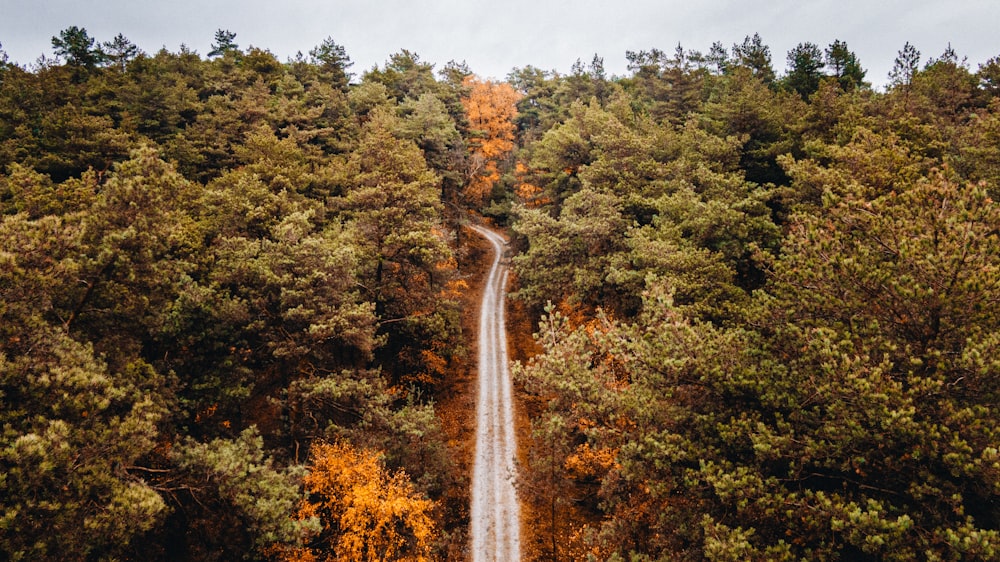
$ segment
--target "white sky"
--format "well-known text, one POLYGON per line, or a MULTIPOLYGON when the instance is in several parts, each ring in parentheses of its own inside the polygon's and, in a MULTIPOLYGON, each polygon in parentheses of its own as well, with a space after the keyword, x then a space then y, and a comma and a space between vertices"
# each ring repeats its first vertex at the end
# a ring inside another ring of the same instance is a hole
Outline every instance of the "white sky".
POLYGON ((729 46, 758 31, 771 50, 776 71, 783 72, 787 51, 805 40, 825 47, 835 39, 846 41, 868 71, 866 79, 881 86, 898 52, 908 40, 927 58, 940 55, 950 43, 960 57, 967 57, 971 69, 1000 53, 1000 0, 740 0, 488 0, 0 0, 0 42, 12 61, 29 66, 41 55, 52 56, 51 37, 73 24, 87 29, 90 36, 105 42, 120 32, 150 54, 164 47, 176 53, 181 44, 205 56, 218 28, 232 30, 241 49, 253 46, 268 49, 283 61, 301 51, 305 53, 329 36, 345 47, 358 75, 405 47, 439 69, 450 60, 465 61, 478 75, 503 79, 513 67, 533 66, 566 73, 578 57, 588 64, 595 53, 603 57, 608 74, 626 73, 625 51, 658 48, 671 54, 679 41, 687 49, 708 50, 714 40, 729 46))

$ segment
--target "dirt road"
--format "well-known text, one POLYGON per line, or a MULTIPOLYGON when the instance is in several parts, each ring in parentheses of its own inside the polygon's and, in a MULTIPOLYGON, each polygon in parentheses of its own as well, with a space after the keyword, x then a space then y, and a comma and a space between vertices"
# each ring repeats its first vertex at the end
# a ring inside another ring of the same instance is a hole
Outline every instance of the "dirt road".
POLYGON ((517 562, 520 558, 520 510, 515 486, 516 470, 515 465, 516 445, 511 378, 509 374, 505 322, 505 300, 508 269, 503 257, 505 241, 497 232, 474 225, 475 230, 490 242, 494 250, 494 258, 483 293, 480 316, 476 449, 472 482, 471 531, 474 562, 503 561, 517 562))

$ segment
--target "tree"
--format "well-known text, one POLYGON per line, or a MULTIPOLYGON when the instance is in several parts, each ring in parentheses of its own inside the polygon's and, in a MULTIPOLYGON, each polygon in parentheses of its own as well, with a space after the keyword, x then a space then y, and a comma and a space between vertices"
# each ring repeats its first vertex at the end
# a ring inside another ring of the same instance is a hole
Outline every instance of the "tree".
POLYGON ((705 57, 706 61, 715 67, 715 74, 724 74, 727 70, 730 63, 729 53, 721 41, 714 41, 708 53, 705 57))
POLYGON ((467 89, 464 84, 467 77, 474 74, 465 61, 457 62, 453 60, 447 63, 438 72, 440 88, 436 94, 444 104, 458 131, 463 137, 468 134, 468 125, 464 107, 460 99, 468 94, 467 89))
POLYGON ((433 385, 443 374, 442 346, 458 332, 449 300, 439 298, 438 292, 450 281, 454 270, 454 261, 441 224, 441 180, 428 166, 421 151, 413 141, 397 139, 392 132, 399 128, 398 117, 384 110, 377 110, 363 128, 359 147, 344 164, 342 172, 346 186, 344 196, 335 203, 344 211, 344 218, 357 235, 360 261, 357 270, 360 284, 376 307, 380 333, 389 337, 381 352, 386 373, 395 379, 433 385))
POLYGON ((518 113, 515 120, 518 137, 526 142, 536 140, 547 130, 559 121, 565 109, 556 103, 555 92, 557 85, 556 77, 552 73, 530 66, 518 69, 513 69, 508 75, 506 80, 521 96, 517 105, 518 113))
POLYGON ((513 260, 521 282, 518 297, 537 310, 547 302, 569 302, 589 309, 604 304, 611 306, 613 301, 605 278, 615 254, 623 250, 626 225, 619 199, 611 194, 584 188, 566 199, 557 218, 553 218, 546 209, 518 209, 517 233, 527 239, 529 248, 513 260))
POLYGON ((170 449, 170 460, 174 467, 162 484, 180 504, 176 518, 184 521, 184 526, 168 520, 167 528, 180 536, 165 536, 169 556, 175 559, 217 559, 217 552, 239 552, 260 557, 277 545, 294 545, 319 528, 318 522, 295 518, 296 510, 301 499, 299 484, 303 469, 298 466, 279 468, 264 450, 264 441, 254 427, 239 433, 235 438, 215 439, 202 443, 188 436, 170 449))
POLYGON ((140 49, 120 33, 111 41, 107 41, 102 44, 106 59, 118 70, 124 72, 128 63, 138 56, 141 53, 140 49))
POLYGON ((187 210, 194 200, 193 185, 185 180, 150 147, 144 146, 133 151, 130 159, 118 165, 100 190, 83 221, 83 248, 76 258, 78 283, 61 295, 62 317, 67 331, 90 338, 96 348, 110 359, 125 362, 145 342, 141 339, 148 334, 148 323, 173 296, 174 283, 194 266, 189 260, 200 247, 192 217, 187 210))
POLYGON ((960 62, 957 54, 949 42, 941 56, 937 58, 933 57, 929 58, 925 65, 925 69, 929 69, 937 65, 958 66, 960 62))
POLYGON ((105 56, 99 47, 95 47, 95 40, 89 36, 85 28, 80 28, 76 26, 72 26, 60 32, 58 37, 53 36, 51 40, 56 55, 64 57, 69 65, 82 70, 91 70, 105 60, 105 56))
POLYGON ((888 75, 891 86, 909 86, 918 70, 921 56, 920 52, 912 45, 907 41, 903 48, 899 51, 895 60, 893 66, 888 75))
POLYGON ((695 68, 694 63, 698 57, 697 53, 686 51, 679 42, 674 51, 674 56, 665 61, 663 76, 668 87, 665 101, 665 107, 658 112, 654 110, 654 116, 661 120, 665 114, 673 123, 679 124, 685 121, 700 108, 702 102, 705 73, 695 68))
POLYGON ((563 104, 578 100, 586 102, 595 97, 602 102, 606 100, 610 90, 608 80, 604 68, 603 58, 595 54, 589 65, 585 65, 581 59, 577 59, 571 69, 571 73, 563 77, 555 93, 556 98, 563 104))
POLYGON ((228 30, 219 29, 215 32, 214 41, 211 45, 211 49, 207 57, 215 57, 225 55, 228 53, 238 53, 239 46, 235 43, 236 33, 228 30))
POLYGON ((95 356, 92 346, 74 341, 60 327, 46 326, 37 316, 19 321, 16 335, 6 331, 0 354, 0 419, 4 429, 0 442, 0 515, 4 530, 0 537, 0 553, 10 559, 57 560, 67 556, 78 559, 126 554, 134 539, 158 525, 168 510, 163 496, 147 481, 141 460, 153 450, 160 438, 156 426, 167 418, 169 406, 164 401, 163 377, 140 360, 117 372, 95 356))
POLYGON ((275 55, 269 51, 251 46, 244 55, 241 60, 241 65, 248 71, 260 77, 265 82, 270 83, 284 74, 284 69, 282 65, 275 55))
POLYGON ((425 93, 417 99, 409 99, 399 105, 399 109, 404 115, 399 124, 398 133, 402 138, 414 141, 423 151, 429 167, 441 175, 448 184, 442 186, 444 198, 448 200, 453 197, 462 182, 461 171, 461 154, 455 155, 456 151, 464 151, 462 138, 444 103, 435 94, 425 93))
POLYGON ((623 84, 630 89, 634 89, 639 98, 648 105, 648 110, 657 122, 669 122, 675 125, 683 123, 701 105, 704 79, 708 71, 694 64, 702 58, 700 54, 687 51, 678 43, 672 57, 656 48, 649 51, 627 52, 626 56, 629 61, 629 69, 635 73, 630 81, 623 84))
POLYGON ((0 534, 0 556, 11 559, 55 560, 67 556, 77 559, 125 556, 134 540, 160 523, 168 510, 165 499, 147 477, 145 461, 164 437, 159 432, 174 406, 166 378, 140 358, 104 357, 81 333, 72 338, 65 320, 64 296, 87 277, 81 254, 86 250, 82 210, 61 216, 28 217, 26 213, 5 216, 0 222, 0 238, 6 242, 0 253, 0 397, 0 520, 5 531, 0 534))
POLYGON ((286 560, 316 560, 319 555, 325 560, 376 561, 381 560, 424 562, 431 559, 431 550, 436 533, 431 515, 435 503, 418 496, 404 471, 391 472, 386 469, 377 452, 356 448, 350 444, 317 442, 310 449, 310 471, 304 481, 308 497, 300 507, 298 517, 301 522, 318 518, 323 527, 307 547, 284 550, 282 558, 286 560))
POLYGON ((326 74, 334 87, 346 92, 353 74, 347 71, 353 64, 348 56, 344 47, 336 43, 332 37, 328 37, 320 44, 308 52, 314 64, 320 65, 322 73, 326 74))
POLYGON ((776 162, 778 156, 794 150, 798 139, 796 127, 804 105, 799 97, 784 91, 776 90, 754 75, 751 70, 743 66, 736 66, 719 86, 718 90, 706 104, 703 115, 709 119, 702 120, 715 135, 722 137, 734 136, 743 140, 744 145, 740 163, 748 180, 761 185, 772 183, 778 185, 787 184, 787 178, 776 162))
POLYGON ((469 125, 470 137, 467 141, 470 155, 469 168, 466 173, 468 180, 466 194, 469 200, 476 203, 482 203, 487 200, 493 187, 500 178, 500 166, 514 148, 515 119, 517 115, 517 102, 520 96, 509 84, 480 80, 473 76, 468 76, 463 83, 468 90, 468 95, 462 98, 469 125))
POLYGON ((772 66, 771 55, 769 47, 764 45, 759 34, 755 33, 752 37, 747 35, 741 44, 734 44, 732 48, 734 63, 739 66, 749 68, 754 76, 766 84, 772 83, 776 77, 772 66))
POLYGON ((1000 96, 1000 56, 992 58, 980 65, 977 74, 981 87, 994 99, 1000 96))
POLYGON ((849 50, 845 42, 836 40, 825 49, 826 61, 826 66, 832 71, 832 75, 838 82, 842 90, 849 91, 861 87, 865 84, 863 80, 866 72, 861 66, 857 56, 849 50))
MULTIPOLYGON (((615 400, 604 385, 607 381, 594 376, 591 340, 588 333, 595 334, 603 327, 598 321, 561 339, 568 331, 569 320, 549 306, 549 315, 540 319, 538 342, 545 351, 529 366, 514 363, 513 375, 529 396, 537 396, 547 401, 547 408, 533 416, 527 468, 518 476, 521 493, 537 511, 535 531, 541 556, 549 560, 583 560, 604 549, 586 544, 586 529, 580 526, 582 512, 595 509, 601 480, 614 461, 614 452, 606 449, 593 450, 590 431, 598 420, 605 421, 605 408, 615 400)), ((602 551, 604 560, 611 553, 602 551)))
MULTIPOLYGON (((935 173, 902 193, 890 193, 872 201, 850 194, 832 201, 824 216, 806 218, 786 246, 787 253, 778 268, 777 309, 788 310, 788 330, 777 336, 790 344, 790 348, 775 341, 779 355, 806 348, 800 359, 791 361, 787 384, 797 385, 807 407, 788 419, 793 425, 804 424, 795 434, 814 436, 797 446, 780 446, 805 474, 816 472, 815 486, 834 479, 848 482, 824 509, 815 532, 830 524, 842 539, 845 551, 892 552, 901 559, 930 553, 988 559, 998 554, 997 510, 983 508, 995 499, 997 474, 977 468, 996 455, 996 431, 978 429, 997 426, 995 403, 1000 389, 989 368, 974 358, 998 345, 998 322, 983 306, 996 298, 995 272, 1000 268, 1000 245, 996 233, 1000 214, 981 186, 955 184, 935 173), (848 514, 864 504, 869 514, 863 521, 848 514)), ((765 450, 789 433, 776 427, 759 443, 765 450)))
POLYGON ((1000 326, 989 304, 998 299, 1000 262, 1000 213, 981 186, 953 184, 939 173, 904 191, 869 199, 861 192, 828 197, 823 214, 796 216, 784 251, 775 264, 775 282, 756 296, 747 323, 725 329, 690 319, 673 304, 668 287, 654 285, 647 293, 642 313, 629 326, 606 322, 570 330, 556 318, 540 327, 546 351, 527 370, 528 382, 568 420, 586 420, 585 442, 594 450, 616 450, 615 459, 601 473, 605 517, 597 547, 609 547, 620 557, 746 559, 992 559, 998 555, 997 470, 998 384, 994 360, 1000 344, 1000 326))
POLYGON ((812 43, 800 43, 795 48, 788 52, 787 58, 790 70, 783 80, 786 86, 799 94, 804 101, 808 101, 809 97, 818 90, 824 65, 822 52, 818 46, 812 43))
POLYGON ((465 78, 473 74, 472 70, 464 60, 460 62, 451 60, 437 73, 442 81, 451 87, 457 89, 462 89, 465 78))
POLYGON ((398 101, 402 101, 408 97, 416 99, 423 93, 436 93, 439 89, 439 85, 434 77, 433 64, 423 62, 417 53, 404 49, 398 53, 394 53, 381 70, 377 66, 363 74, 363 82, 377 82, 385 85, 391 95, 398 101))
POLYGON ((917 113, 921 115, 922 119, 934 128, 944 131, 956 131, 970 112, 978 110, 981 105, 976 76, 969 71, 967 63, 959 58, 949 43, 940 57, 931 57, 920 72, 914 76, 908 90, 912 90, 913 102, 917 113))

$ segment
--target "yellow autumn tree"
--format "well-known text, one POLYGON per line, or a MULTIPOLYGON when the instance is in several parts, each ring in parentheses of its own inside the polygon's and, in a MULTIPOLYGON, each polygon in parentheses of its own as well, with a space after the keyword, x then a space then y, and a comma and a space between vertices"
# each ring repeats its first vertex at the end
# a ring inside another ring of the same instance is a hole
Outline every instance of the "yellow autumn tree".
POLYGON ((429 560, 435 531, 431 514, 435 502, 420 497, 402 470, 393 473, 389 472, 376 452, 358 448, 346 443, 316 443, 310 449, 311 462, 310 471, 303 481, 310 498, 303 502, 298 514, 300 520, 319 519, 323 529, 310 546, 284 551, 280 558, 286 562, 345 561, 398 561, 421 562, 429 560))
POLYGON ((469 125, 470 135, 468 142, 470 158, 467 173, 466 195, 470 201, 480 203, 484 201, 500 177, 500 164, 514 148, 515 118, 517 114, 516 104, 521 95, 507 83, 495 83, 488 80, 482 80, 470 75, 464 79, 463 85, 469 94, 462 99, 469 125))

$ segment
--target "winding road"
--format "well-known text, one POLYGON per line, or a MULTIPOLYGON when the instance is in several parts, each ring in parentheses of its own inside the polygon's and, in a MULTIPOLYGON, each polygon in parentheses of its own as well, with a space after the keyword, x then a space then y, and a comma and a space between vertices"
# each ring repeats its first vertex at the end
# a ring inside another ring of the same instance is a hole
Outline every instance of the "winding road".
POLYGON ((476 451, 474 463, 471 497, 471 531, 474 562, 501 561, 520 561, 520 510, 515 486, 516 470, 516 443, 511 380, 508 365, 505 318, 505 290, 508 274, 507 265, 502 261, 505 241, 497 232, 478 226, 471 227, 490 242, 494 250, 494 258, 483 293, 480 316, 476 451))

